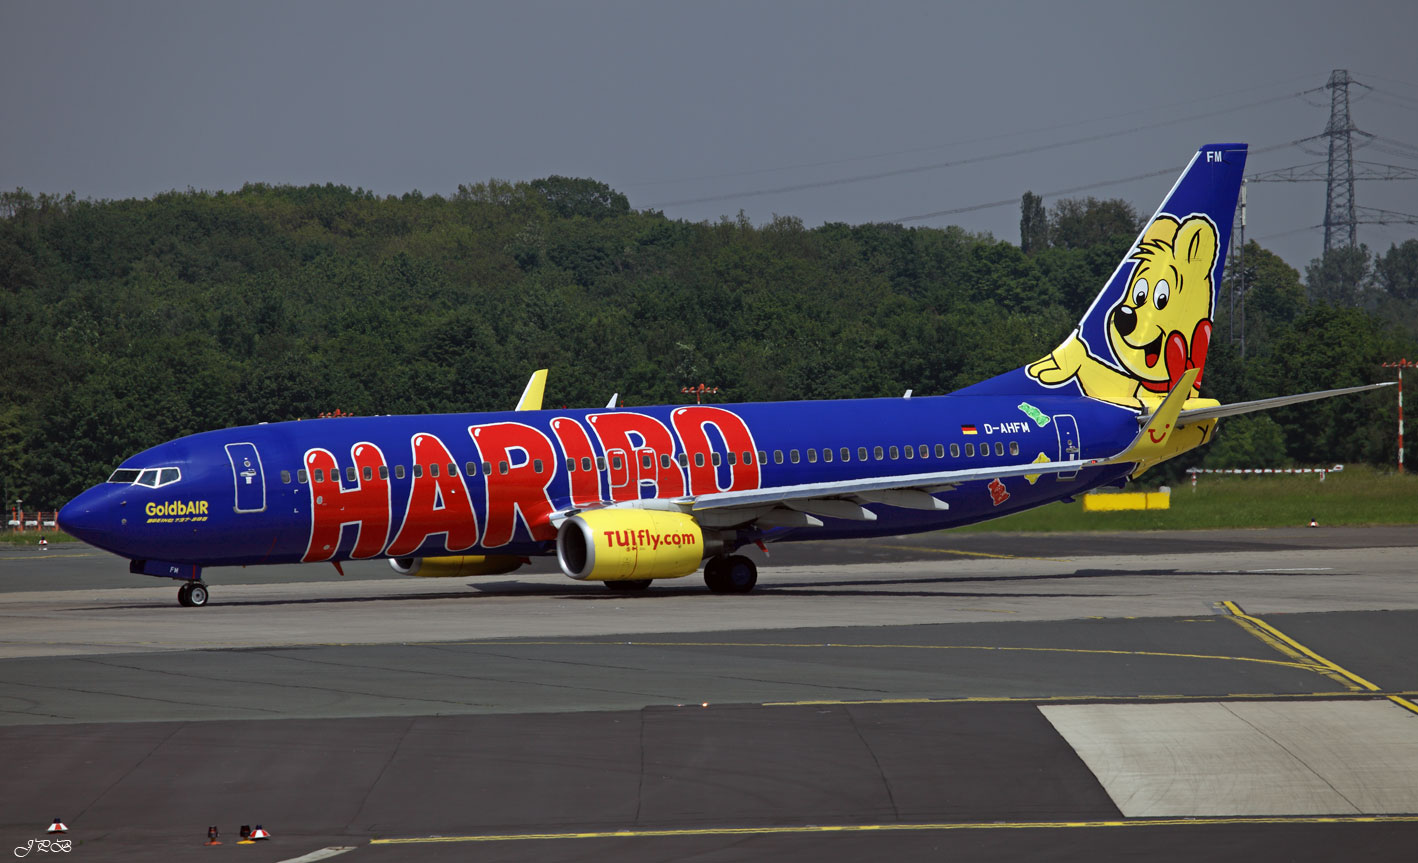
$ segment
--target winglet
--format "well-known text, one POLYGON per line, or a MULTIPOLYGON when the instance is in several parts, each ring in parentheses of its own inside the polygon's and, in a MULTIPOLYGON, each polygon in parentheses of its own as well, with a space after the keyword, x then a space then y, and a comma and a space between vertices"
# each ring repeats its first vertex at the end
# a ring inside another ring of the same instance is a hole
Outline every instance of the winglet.
POLYGON ((1136 462, 1139 468, 1131 475, 1136 476, 1152 466, 1178 453, 1178 448, 1171 445, 1180 412, 1192 389, 1201 369, 1193 368, 1185 372, 1152 414, 1129 448, 1123 452, 1106 460, 1110 463, 1136 462))
POLYGON ((542 409, 544 390, 548 369, 539 369, 532 374, 514 410, 519 411, 534 411, 542 409))

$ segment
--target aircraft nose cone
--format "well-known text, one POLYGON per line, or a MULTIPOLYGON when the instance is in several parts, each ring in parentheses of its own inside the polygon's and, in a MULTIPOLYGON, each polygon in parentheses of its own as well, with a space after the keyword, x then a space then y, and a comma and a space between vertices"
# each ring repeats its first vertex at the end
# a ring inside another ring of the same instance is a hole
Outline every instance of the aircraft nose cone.
POLYGON ((69 535, 95 546, 106 547, 109 539, 115 531, 120 517, 114 512, 114 503, 104 487, 100 486, 85 491, 62 507, 57 516, 58 526, 69 535))

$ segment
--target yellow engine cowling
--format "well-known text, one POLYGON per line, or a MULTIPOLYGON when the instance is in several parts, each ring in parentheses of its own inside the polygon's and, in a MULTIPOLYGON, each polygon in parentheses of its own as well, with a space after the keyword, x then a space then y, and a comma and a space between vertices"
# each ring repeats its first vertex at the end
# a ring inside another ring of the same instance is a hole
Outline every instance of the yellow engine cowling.
POLYGON ((582 513, 566 520, 559 528, 556 545, 558 561, 564 573, 576 580, 615 581, 674 578, 689 575, 697 570, 705 554, 705 538, 699 525, 691 516, 676 512, 629 509, 605 509, 582 513))
POLYGON ((459 555, 422 558, 393 558, 389 560, 391 567, 400 574, 424 577, 450 577, 492 575, 510 572, 529 562, 527 558, 510 555, 459 555))

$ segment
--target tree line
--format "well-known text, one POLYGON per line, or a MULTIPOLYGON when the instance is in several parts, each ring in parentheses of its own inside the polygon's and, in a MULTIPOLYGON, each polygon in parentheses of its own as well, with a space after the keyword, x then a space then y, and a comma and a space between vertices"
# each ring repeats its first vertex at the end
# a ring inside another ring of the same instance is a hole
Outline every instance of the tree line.
MULTIPOLYGON (((551 367, 546 404, 592 407, 618 391, 626 404, 675 403, 685 385, 717 385, 725 402, 944 393, 1042 357, 1066 336, 1128 248, 1140 220, 1123 200, 1065 199, 1046 212, 1035 195, 1022 201, 1020 245, 960 229, 831 223, 810 229, 790 216, 755 225, 742 215, 698 224, 631 207, 627 197, 595 180, 550 177, 530 182, 493 181, 459 186, 455 194, 383 196, 339 185, 279 186, 251 183, 234 192, 172 192, 141 200, 96 201, 15 191, 0 196, 0 494, 51 508, 99 480, 127 455, 177 436, 220 427, 310 417, 334 410, 361 415, 510 408, 531 369, 551 367)), ((1222 286, 1204 392, 1227 402, 1385 379, 1379 363, 1418 353, 1418 240, 1377 255, 1363 248, 1334 253, 1299 272, 1252 241, 1245 253, 1245 355, 1230 341, 1229 284, 1222 286)), ((1223 421, 1206 465, 1274 466, 1335 461, 1393 462, 1394 399, 1373 396, 1223 421)))

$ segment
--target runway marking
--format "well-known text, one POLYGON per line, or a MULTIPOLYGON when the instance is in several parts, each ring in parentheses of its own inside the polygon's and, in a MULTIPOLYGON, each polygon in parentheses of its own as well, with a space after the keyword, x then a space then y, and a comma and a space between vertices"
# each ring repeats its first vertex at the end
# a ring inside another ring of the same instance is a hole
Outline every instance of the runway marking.
POLYGON ((356 846, 331 846, 308 853, 304 855, 279 861, 279 863, 313 863, 343 854, 355 849, 356 846))
POLYGON ((1039 557, 994 553, 975 552, 969 551, 923 546, 877 544, 873 547, 898 550, 915 551, 923 551, 944 554, 973 557, 1004 559, 1016 559, 1064 562, 1069 560, 1065 558, 1039 557))
POLYGON ((1148 818, 1084 821, 954 822, 907 824, 901 823, 792 826, 737 827, 547 833, 525 833, 371 839, 370 845, 393 845, 596 839, 718 837, 838 833, 976 831, 1047 829, 1079 829, 1238 825, 1418 823, 1418 815, 1244 817, 1148 818))
POLYGON ((36 555, 24 556, 6 556, 0 557, 0 562, 48 559, 66 559, 83 558, 101 556, 99 553, 81 553, 75 554, 53 553, 45 553, 36 555))
POLYGON ((1220 604, 1237 623, 1261 640, 1286 655, 1307 657, 1323 669, 1311 666, 1315 670, 1353 690, 1362 689, 1378 693, 1380 687, 1326 659, 1288 636, 1262 619, 1245 613, 1238 604, 1232 601, 1225 601, 1220 604))
POLYGON ((1006 646, 963 645, 877 644, 722 642, 683 642, 601 641, 589 640, 584 641, 490 641, 409 643, 417 645, 454 645, 496 647, 517 646, 576 646, 580 647, 601 646, 649 647, 826 649, 903 650, 958 650, 1087 654, 1212 660, 1259 663, 1321 672, 1321 668, 1297 655, 1298 662, 1252 657, 1129 650, 1006 646))
POLYGON ((1044 696, 964 696, 875 699, 810 700, 761 703, 763 707, 886 705, 984 703, 1128 703, 1150 701, 1172 702, 1203 701, 1211 702, 1230 701, 1369 699, 1376 695, 1394 698, 1399 696, 1392 694, 1346 691, 1333 692, 1281 693, 1243 693, 1187 695, 1180 694, 1088 695, 1044 696))

